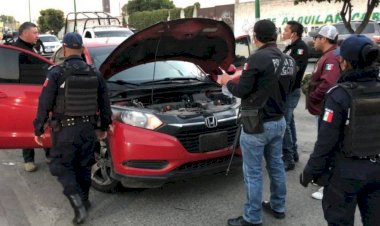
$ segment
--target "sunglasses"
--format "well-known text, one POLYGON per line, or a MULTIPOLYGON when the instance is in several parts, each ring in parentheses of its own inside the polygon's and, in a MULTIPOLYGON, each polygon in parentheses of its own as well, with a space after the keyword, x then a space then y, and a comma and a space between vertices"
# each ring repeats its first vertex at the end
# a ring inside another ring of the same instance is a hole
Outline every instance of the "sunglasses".
POLYGON ((317 35, 313 37, 313 39, 314 41, 319 38, 323 38, 325 37, 321 35, 317 35))

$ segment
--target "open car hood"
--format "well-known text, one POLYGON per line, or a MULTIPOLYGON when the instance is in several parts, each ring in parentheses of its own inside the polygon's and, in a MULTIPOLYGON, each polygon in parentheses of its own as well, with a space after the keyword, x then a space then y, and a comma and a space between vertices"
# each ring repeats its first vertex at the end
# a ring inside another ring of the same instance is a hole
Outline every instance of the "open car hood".
POLYGON ((158 23, 139 32, 131 36, 119 45, 107 58, 101 66, 100 70, 106 79, 119 72, 134 66, 150 62, 168 60, 180 60, 194 63, 202 68, 206 73, 213 74, 220 73, 219 66, 226 71, 233 61, 235 53, 235 42, 234 35, 230 27, 224 22, 210 19, 200 18, 187 18, 158 23))

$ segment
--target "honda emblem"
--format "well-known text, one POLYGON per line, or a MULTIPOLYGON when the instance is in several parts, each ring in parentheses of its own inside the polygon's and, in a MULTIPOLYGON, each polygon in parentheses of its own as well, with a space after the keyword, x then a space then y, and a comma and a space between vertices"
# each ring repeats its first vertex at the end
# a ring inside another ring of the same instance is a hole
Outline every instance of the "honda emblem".
POLYGON ((217 119, 213 116, 209 116, 205 118, 205 123, 206 127, 210 128, 214 128, 217 127, 217 119))

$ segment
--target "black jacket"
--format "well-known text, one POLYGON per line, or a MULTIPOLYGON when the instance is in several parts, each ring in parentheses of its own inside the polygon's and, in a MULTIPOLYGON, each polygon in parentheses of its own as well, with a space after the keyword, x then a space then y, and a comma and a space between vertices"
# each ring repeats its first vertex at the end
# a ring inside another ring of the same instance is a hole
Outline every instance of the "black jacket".
POLYGON ((289 55, 295 60, 297 67, 297 72, 294 85, 292 91, 296 89, 300 88, 301 82, 304 74, 307 67, 308 61, 308 57, 309 53, 308 52, 308 48, 304 41, 300 38, 294 42, 286 47, 284 51, 284 53, 288 53, 290 49, 290 53, 289 55))
MULTIPOLYGON (((325 185, 326 181, 325 179, 329 177, 332 172, 338 171, 342 177, 349 179, 367 180, 368 179, 380 179, 380 163, 372 163, 367 159, 359 160, 361 159, 348 158, 344 156, 340 149, 344 138, 344 128, 347 118, 350 102, 350 98, 342 87, 336 86, 328 91, 325 98, 324 108, 320 117, 319 124, 318 137, 313 151, 303 173, 311 176, 315 181, 321 185, 325 185)), ((344 72, 338 82, 339 83, 350 81, 358 82, 370 79, 374 82, 379 82, 375 80, 379 73, 379 70, 376 66, 368 69, 359 71, 352 71, 344 72)))
POLYGON ((294 81, 296 70, 296 66, 294 60, 280 51, 274 43, 270 43, 263 46, 250 56, 244 66, 242 74, 238 83, 231 81, 227 82, 227 87, 233 95, 242 99, 241 107, 246 109, 255 108, 260 108, 260 104, 264 106, 263 111, 263 122, 277 120, 283 117, 286 98, 287 95, 291 90, 294 81), (275 70, 279 65, 282 57, 286 57, 279 78, 275 76, 275 70), (252 95, 256 98, 252 101, 252 95))
MULTIPOLYGON (((60 77, 63 73, 62 68, 58 66, 53 66, 48 72, 46 81, 43 85, 43 88, 39 98, 39 102, 36 119, 33 122, 35 130, 35 135, 40 135, 44 133, 44 124, 46 123, 49 116, 49 112, 53 110, 59 86, 58 82, 60 77)), ((96 70, 97 72, 99 84, 98 89, 98 106, 100 115, 101 123, 101 130, 107 130, 112 121, 111 118, 112 114, 110 105, 110 101, 108 95, 108 90, 105 82, 100 72, 96 70)), ((80 56, 71 56, 66 58, 64 63, 72 64, 74 68, 83 68, 88 66, 83 60, 80 56)), ((52 118, 55 119, 61 117, 53 112, 52 118)))
POLYGON ((34 46, 35 45, 24 41, 20 38, 19 37, 13 45, 14 46, 27 50, 32 51, 30 52, 35 52, 34 48, 33 48, 34 46))

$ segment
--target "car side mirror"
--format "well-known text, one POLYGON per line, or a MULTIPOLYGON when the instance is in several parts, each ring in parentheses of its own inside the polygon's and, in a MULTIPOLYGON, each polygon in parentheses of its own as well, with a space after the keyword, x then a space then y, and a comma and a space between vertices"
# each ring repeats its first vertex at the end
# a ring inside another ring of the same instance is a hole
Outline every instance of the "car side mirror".
POLYGON ((226 73, 230 75, 231 75, 235 74, 236 70, 236 68, 232 63, 227 70, 226 73))

